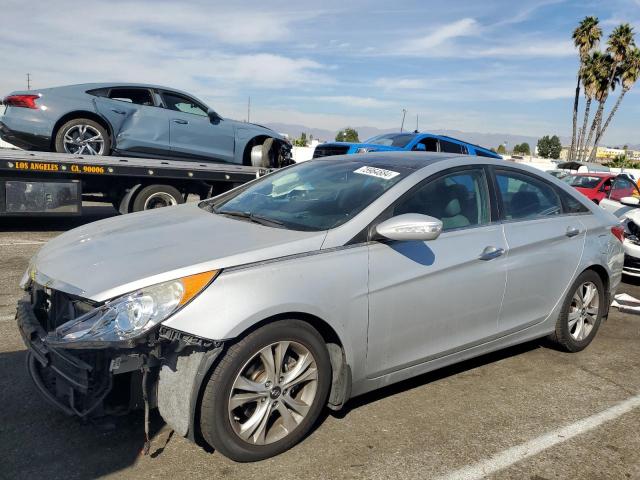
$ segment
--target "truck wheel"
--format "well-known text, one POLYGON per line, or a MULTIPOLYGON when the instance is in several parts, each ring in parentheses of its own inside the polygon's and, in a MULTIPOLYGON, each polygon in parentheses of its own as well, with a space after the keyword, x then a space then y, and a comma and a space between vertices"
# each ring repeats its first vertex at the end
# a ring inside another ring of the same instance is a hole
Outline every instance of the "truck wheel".
POLYGON ((108 156, 111 152, 111 141, 108 132, 103 126, 96 122, 85 118, 77 118, 69 121, 62 125, 56 133, 55 142, 55 151, 61 153, 79 154, 86 155, 101 155, 108 156))
POLYGON ((217 365, 206 385, 202 397, 200 415, 200 430, 206 442, 232 460, 242 462, 256 461, 277 455, 294 446, 309 432, 326 403, 332 376, 330 359, 323 338, 310 324, 297 320, 281 320, 259 328, 231 346, 217 365))
POLYGON ((176 205, 184 203, 184 198, 178 189, 170 185, 148 185, 140 190, 135 197, 132 206, 132 212, 135 212, 176 205))

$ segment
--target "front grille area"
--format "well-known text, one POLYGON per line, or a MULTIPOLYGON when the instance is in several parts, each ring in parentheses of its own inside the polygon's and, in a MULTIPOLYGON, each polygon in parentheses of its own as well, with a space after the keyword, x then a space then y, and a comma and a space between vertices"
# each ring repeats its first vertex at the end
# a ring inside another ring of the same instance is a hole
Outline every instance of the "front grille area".
POLYGON ((323 144, 322 144, 316 147, 314 151, 313 158, 318 158, 327 156, 338 155, 346 154, 349 149, 348 145, 323 144))
POLYGON ((33 283, 31 290, 31 302, 36 316, 40 324, 46 332, 51 332, 61 325, 95 308, 95 305, 83 299, 33 283))

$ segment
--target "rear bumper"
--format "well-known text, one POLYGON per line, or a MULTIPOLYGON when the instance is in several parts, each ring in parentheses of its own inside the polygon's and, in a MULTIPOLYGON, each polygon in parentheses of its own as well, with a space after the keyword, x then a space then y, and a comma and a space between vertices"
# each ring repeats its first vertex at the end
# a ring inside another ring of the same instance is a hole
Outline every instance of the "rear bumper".
POLYGON ((27 150, 34 150, 49 151, 51 146, 51 136, 46 136, 14 130, 1 121, 0 123, 0 138, 5 141, 19 148, 27 150))

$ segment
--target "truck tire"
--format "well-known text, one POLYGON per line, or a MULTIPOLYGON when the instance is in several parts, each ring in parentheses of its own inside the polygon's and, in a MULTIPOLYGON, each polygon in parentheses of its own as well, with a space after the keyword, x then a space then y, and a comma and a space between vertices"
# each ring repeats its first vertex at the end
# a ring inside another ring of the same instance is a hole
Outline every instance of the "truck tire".
POLYGON ((311 325, 299 320, 288 319, 274 322, 257 329, 229 347, 213 371, 203 391, 200 410, 200 430, 205 441, 221 453, 234 461, 243 462, 257 461, 282 453, 296 444, 307 434, 317 420, 327 400, 332 374, 330 358, 323 339, 311 325))
POLYGON ((76 118, 67 122, 60 127, 56 133, 54 146, 57 153, 67 153, 83 155, 98 155, 107 156, 111 154, 111 140, 108 132, 105 127, 93 120, 82 118, 76 118))
POLYGON ((132 206, 131 211, 135 212, 176 205, 184 203, 184 197, 178 189, 170 185, 149 185, 142 188, 135 196, 132 206))

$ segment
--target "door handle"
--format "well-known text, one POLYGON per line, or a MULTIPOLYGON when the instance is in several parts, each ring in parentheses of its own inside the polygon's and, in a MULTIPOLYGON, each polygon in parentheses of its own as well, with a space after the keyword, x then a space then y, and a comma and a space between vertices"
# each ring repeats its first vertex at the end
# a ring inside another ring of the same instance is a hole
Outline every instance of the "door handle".
POLYGON ((565 235, 570 238, 576 236, 580 234, 580 230, 578 228, 574 227, 568 227, 566 231, 565 235))
POLYGON ((112 110, 113 112, 119 114, 123 115, 127 113, 126 112, 121 110, 113 109, 112 110))
POLYGON ((174 119, 173 122, 178 124, 182 124, 184 125, 188 124, 188 121, 180 119, 174 119))
POLYGON ((480 260, 491 260, 497 258, 501 256, 505 253, 505 249, 492 246, 487 246, 482 252, 479 257, 480 260))

